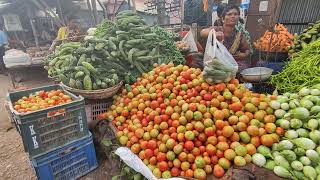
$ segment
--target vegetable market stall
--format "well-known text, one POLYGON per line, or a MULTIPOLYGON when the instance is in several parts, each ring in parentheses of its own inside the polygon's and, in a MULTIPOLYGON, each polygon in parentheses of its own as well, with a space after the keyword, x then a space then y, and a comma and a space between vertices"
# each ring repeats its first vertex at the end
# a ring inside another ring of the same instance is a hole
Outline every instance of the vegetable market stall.
POLYGON ((4 57, 4 62, 8 72, 9 78, 10 76, 11 82, 13 87, 16 88, 16 82, 20 82, 21 80, 21 73, 22 75, 27 70, 31 70, 35 69, 39 70, 43 70, 45 55, 48 51, 42 51, 39 56, 38 52, 33 53, 35 54, 28 54, 18 50, 12 49, 7 51, 6 50, 6 55, 4 57))

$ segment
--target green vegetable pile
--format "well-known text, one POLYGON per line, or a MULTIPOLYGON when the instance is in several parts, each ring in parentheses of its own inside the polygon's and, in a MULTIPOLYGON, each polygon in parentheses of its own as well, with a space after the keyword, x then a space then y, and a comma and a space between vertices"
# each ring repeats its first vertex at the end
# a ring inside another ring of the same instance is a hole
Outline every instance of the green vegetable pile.
POLYGON ((320 21, 315 22, 317 23, 311 23, 309 27, 302 32, 299 36, 296 34, 295 33, 294 40, 294 45, 290 47, 288 53, 292 55, 294 55, 298 52, 305 48, 306 48, 307 44, 308 44, 315 41, 320 40, 320 21))
POLYGON ((304 87, 310 87, 316 84, 320 83, 320 40, 312 43, 308 45, 302 50, 295 55, 290 62, 286 65, 284 70, 280 73, 276 75, 271 77, 271 84, 277 88, 281 92, 294 92, 298 91, 304 87))
POLYGON ((86 38, 84 43, 66 43, 61 45, 55 54, 51 55, 47 60, 47 67, 49 76, 56 79, 73 88, 89 90, 103 89, 114 86, 121 81, 125 81, 126 88, 130 88, 127 84, 133 84, 139 76, 145 72, 150 71, 155 63, 159 64, 171 62, 175 64, 184 64, 184 59, 180 52, 175 46, 172 33, 167 32, 166 30, 160 27, 153 27, 147 26, 145 20, 132 11, 122 11, 116 15, 117 20, 115 23, 105 19, 95 30, 94 35, 86 38))
POLYGON ((103 20, 98 26, 97 24, 97 29, 95 31, 94 36, 98 38, 106 38, 112 34, 117 28, 116 24, 113 22, 107 19, 103 20))
POLYGON ((258 154, 264 155, 255 161, 252 161, 257 165, 262 166, 270 170, 273 170, 275 174, 284 178, 297 179, 320 179, 320 133, 319 129, 320 125, 320 83, 311 88, 303 88, 297 93, 286 93, 280 96, 275 100, 271 101, 269 104, 275 111, 274 113, 277 118, 276 125, 281 127, 286 130, 286 131, 280 142, 272 145, 272 150, 264 146, 259 146, 257 155, 258 154), (267 162, 263 160, 267 158, 267 162))

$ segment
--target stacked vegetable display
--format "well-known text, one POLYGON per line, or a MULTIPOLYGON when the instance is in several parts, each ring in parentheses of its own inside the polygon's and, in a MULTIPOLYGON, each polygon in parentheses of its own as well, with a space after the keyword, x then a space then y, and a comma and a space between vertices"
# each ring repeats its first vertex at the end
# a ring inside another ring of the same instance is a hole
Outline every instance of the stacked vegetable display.
POLYGON ((271 147, 274 143, 279 141, 279 136, 284 135, 284 129, 275 125, 275 118, 273 109, 267 104, 273 96, 267 97, 266 95, 253 93, 248 90, 234 78, 228 83, 222 83, 214 85, 207 84, 201 74, 201 70, 181 65, 177 66, 163 64, 146 73, 131 86, 131 93, 124 90, 121 95, 115 98, 114 104, 108 112, 102 115, 107 119, 111 120, 118 130, 117 136, 121 144, 127 146, 143 160, 157 178, 167 178, 175 176, 193 177, 197 179, 205 179, 207 175, 212 173, 217 177, 222 177, 232 164, 239 166, 243 166, 250 162, 260 145, 271 147))
POLYGON ((293 45, 293 36, 287 29, 284 25, 280 24, 276 24, 272 32, 267 30, 262 37, 255 42, 254 43, 254 47, 259 50, 261 51, 270 52, 288 52, 288 48, 293 45))
POLYGON ((294 39, 294 44, 290 47, 289 48, 289 54, 293 55, 294 54, 300 51, 306 47, 306 45, 311 43, 312 42, 320 40, 320 21, 315 22, 317 23, 311 23, 309 27, 308 28, 303 30, 303 32, 299 35, 295 34, 294 39))
POLYGON ((283 71, 276 75, 272 76, 271 83, 274 86, 282 93, 290 92, 294 92, 298 91, 304 87, 312 87, 312 86, 320 83, 320 41, 317 41, 310 44, 306 45, 306 47, 295 55, 289 63, 285 67, 283 71))
POLYGON ((60 80, 65 84, 73 88, 89 90, 104 89, 115 85, 122 81, 126 84, 131 84, 143 73, 152 69, 154 63, 167 63, 172 62, 175 64, 180 64, 184 63, 184 59, 180 52, 175 46, 172 33, 171 33, 160 27, 153 27, 147 26, 144 19, 131 11, 123 11, 117 14, 117 20, 115 23, 105 19, 102 24, 98 25, 96 29, 91 29, 84 43, 67 43, 60 46, 55 54, 50 56, 47 60, 47 68, 50 77, 60 80))
POLYGON ((270 106, 275 110, 275 115, 277 118, 276 124, 286 130, 284 137, 282 137, 280 142, 273 144, 272 149, 260 146, 258 149, 258 153, 254 155, 259 157, 257 161, 253 161, 256 165, 263 166, 274 171, 274 173, 281 177, 293 179, 320 179, 320 133, 319 129, 320 125, 320 85, 318 85, 311 89, 305 88, 301 89, 297 94, 286 93, 275 100, 270 102, 270 106))

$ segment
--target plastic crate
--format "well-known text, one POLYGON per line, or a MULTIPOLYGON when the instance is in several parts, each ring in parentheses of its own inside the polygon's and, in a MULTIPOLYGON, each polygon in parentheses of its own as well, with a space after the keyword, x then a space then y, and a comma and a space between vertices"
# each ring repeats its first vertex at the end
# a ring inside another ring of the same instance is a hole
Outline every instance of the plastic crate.
POLYGON ((91 120, 91 121, 95 121, 97 120, 97 116, 102 113, 107 112, 108 108, 111 107, 112 103, 112 98, 108 98, 110 99, 89 100, 85 100, 85 107, 88 121, 91 120))
POLYGON ((68 144, 55 150, 43 155, 38 156, 30 159, 33 168, 39 180, 69 180, 76 179, 86 174, 95 169, 98 165, 95 151, 91 133, 90 135, 68 144))
POLYGON ((88 135, 88 127, 86 121, 86 116, 84 104, 84 98, 76 96, 67 91, 64 91, 60 85, 52 85, 43 87, 9 93, 8 97, 9 101, 9 107, 22 138, 25 150, 32 157, 47 152, 67 143, 88 135), (13 103, 22 97, 41 90, 50 91, 60 89, 72 97, 72 102, 28 113, 19 113, 13 109, 13 103), (51 115, 49 114, 59 110, 64 110, 64 112, 59 114, 51 115))

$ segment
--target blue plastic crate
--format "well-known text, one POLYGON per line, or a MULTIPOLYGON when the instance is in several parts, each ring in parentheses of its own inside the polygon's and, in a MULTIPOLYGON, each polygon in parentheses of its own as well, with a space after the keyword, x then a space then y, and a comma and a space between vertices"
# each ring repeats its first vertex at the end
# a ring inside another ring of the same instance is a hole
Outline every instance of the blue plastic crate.
POLYGON ((55 150, 43 155, 38 156, 30 159, 32 165, 34 169, 39 180, 71 180, 76 179, 86 174, 95 169, 98 165, 95 151, 91 133, 86 137, 82 138, 77 141, 68 144, 55 150))
POLYGON ((89 132, 88 130, 84 99, 80 96, 76 96, 69 92, 64 90, 60 85, 51 85, 37 88, 14 92, 8 94, 9 106, 11 112, 17 128, 22 138, 25 151, 28 152, 31 157, 36 156, 51 151, 60 146, 78 139, 82 137, 88 136, 89 132), (17 101, 24 96, 28 96, 33 93, 42 90, 48 91, 62 89, 66 95, 67 94, 72 97, 72 102, 28 113, 20 113, 13 109, 13 103, 17 101), (50 115, 50 113, 59 110, 64 110, 64 112, 54 115, 50 115))

